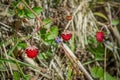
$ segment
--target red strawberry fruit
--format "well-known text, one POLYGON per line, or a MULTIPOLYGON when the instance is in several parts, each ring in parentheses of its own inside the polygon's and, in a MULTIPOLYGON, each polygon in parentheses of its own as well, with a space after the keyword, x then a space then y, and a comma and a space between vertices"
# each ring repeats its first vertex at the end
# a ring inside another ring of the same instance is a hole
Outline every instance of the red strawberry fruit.
POLYGON ((64 31, 61 35, 62 39, 65 41, 66 41, 70 40, 72 36, 71 32, 67 31, 65 33, 64 31))
POLYGON ((96 33, 96 38, 98 42, 103 42, 103 41, 105 37, 103 32, 101 31, 96 33))
POLYGON ((38 50, 36 46, 31 46, 27 47, 27 49, 25 51, 25 52, 29 58, 35 58, 38 54, 38 50))

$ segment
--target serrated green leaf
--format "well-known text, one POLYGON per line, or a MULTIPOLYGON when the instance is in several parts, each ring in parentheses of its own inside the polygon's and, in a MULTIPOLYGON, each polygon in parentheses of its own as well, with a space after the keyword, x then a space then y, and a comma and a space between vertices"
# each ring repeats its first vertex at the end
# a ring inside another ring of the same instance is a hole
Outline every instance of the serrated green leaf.
POLYGON ((119 24, 119 20, 117 19, 113 19, 111 23, 111 24, 116 26, 117 25, 119 24))
POLYGON ((41 7, 33 7, 32 9, 36 14, 40 14, 43 10, 43 8, 41 7))
POLYGON ((94 15, 98 16, 105 19, 106 20, 108 20, 106 16, 102 13, 98 12, 95 12, 94 15))

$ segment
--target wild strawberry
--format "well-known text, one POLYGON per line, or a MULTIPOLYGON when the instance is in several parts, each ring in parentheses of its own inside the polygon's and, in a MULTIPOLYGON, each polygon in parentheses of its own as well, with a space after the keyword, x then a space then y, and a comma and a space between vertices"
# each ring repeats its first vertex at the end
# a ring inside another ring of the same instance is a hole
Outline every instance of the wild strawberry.
POLYGON ((70 40, 72 36, 71 32, 67 31, 68 32, 63 32, 61 35, 62 39, 65 41, 66 41, 70 40))
POLYGON ((33 58, 37 56, 38 55, 38 51, 37 47, 33 46, 31 46, 27 47, 27 49, 25 51, 25 52, 29 58, 33 58))
POLYGON ((66 16, 67 21, 68 20, 71 20, 72 18, 72 16, 66 16))
POLYGON ((98 42, 103 42, 104 38, 105 37, 103 32, 101 31, 96 33, 96 38, 98 42))

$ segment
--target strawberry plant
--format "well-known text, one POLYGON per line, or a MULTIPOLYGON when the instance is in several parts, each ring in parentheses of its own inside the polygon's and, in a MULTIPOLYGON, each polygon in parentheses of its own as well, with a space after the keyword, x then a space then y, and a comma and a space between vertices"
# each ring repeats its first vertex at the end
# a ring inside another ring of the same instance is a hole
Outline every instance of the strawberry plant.
POLYGON ((98 80, 119 80, 120 76, 120 65, 119 67, 120 59, 120 54, 119 56, 120 48, 119 50, 120 44, 120 37, 119 39, 120 33, 119 28, 120 14, 119 3, 115 1, 111 0, 91 0, 93 1, 85 0, 28 0, 1 0, 0 3, 0 80, 98 80))

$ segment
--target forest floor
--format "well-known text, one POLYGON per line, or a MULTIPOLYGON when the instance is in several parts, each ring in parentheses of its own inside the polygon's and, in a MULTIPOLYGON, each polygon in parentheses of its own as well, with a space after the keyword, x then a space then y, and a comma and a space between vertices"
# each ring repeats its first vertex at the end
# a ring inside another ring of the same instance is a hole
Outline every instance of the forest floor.
POLYGON ((0 3, 0 80, 120 80, 120 22, 120 0, 1 0, 0 3))

